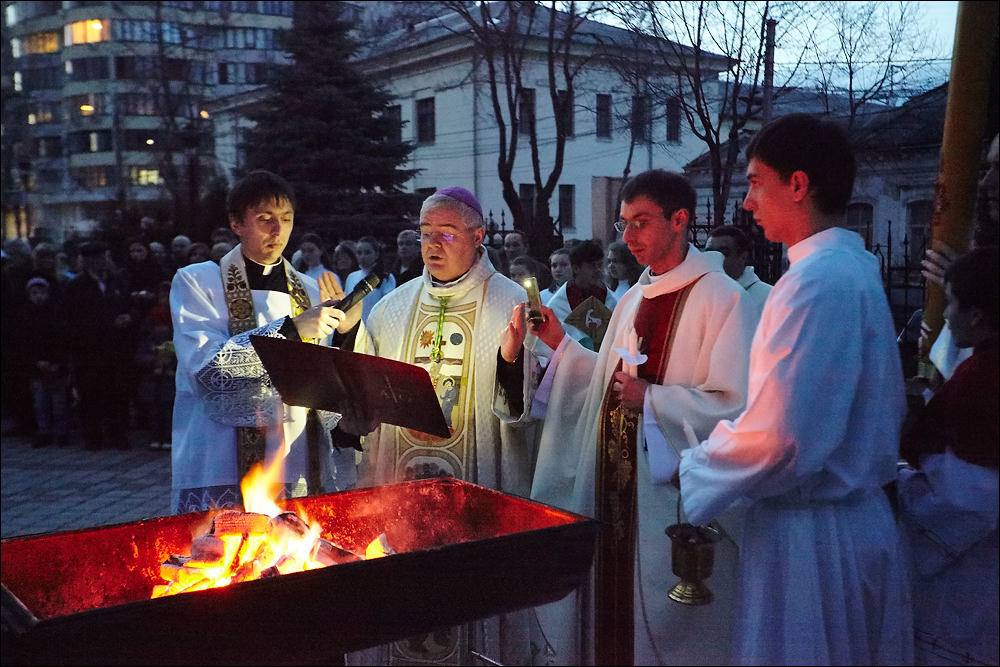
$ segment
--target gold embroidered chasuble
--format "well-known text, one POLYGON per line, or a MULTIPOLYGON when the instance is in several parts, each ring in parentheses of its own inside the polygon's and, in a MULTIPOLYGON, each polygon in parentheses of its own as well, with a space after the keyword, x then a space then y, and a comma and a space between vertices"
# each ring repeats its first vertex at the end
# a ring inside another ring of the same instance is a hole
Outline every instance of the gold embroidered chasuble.
MULTIPOLYGON (((497 272, 483 252, 465 277, 444 285, 432 282, 426 270, 422 277, 402 284, 376 304, 359 335, 355 350, 417 365, 427 369, 452 436, 444 439, 386 424, 365 438, 362 476, 366 483, 375 484, 445 475, 523 496, 529 492, 532 454, 525 431, 502 422, 493 412, 496 363, 501 333, 515 305, 527 300, 523 288, 497 272)), ((359 660, 366 664, 475 664, 469 650, 475 650, 509 664, 527 664, 527 616, 519 612, 402 640, 366 652, 368 656, 359 660)))
MULTIPOLYGON (((595 505, 596 517, 609 526, 599 539, 595 559, 595 664, 628 665, 634 664, 634 569, 637 534, 637 488, 639 411, 625 407, 611 387, 614 382, 613 373, 604 395, 598 433, 596 466, 595 505)), ((641 301, 635 319, 635 331, 642 341, 639 352, 647 355, 648 360, 637 368, 638 376, 654 384, 662 383, 679 317, 694 282, 679 290, 641 301)), ((621 360, 615 371, 623 369, 621 360)))
MULTIPOLYGON (((471 300, 457 299, 453 305, 448 298, 438 299, 422 289, 408 329, 417 333, 407 338, 403 354, 404 361, 427 369, 451 434, 449 438, 443 439, 407 429, 393 429, 394 470, 396 479, 416 479, 439 476, 450 476, 469 481, 478 481, 475 460, 475 416, 471 388, 474 366, 472 341, 481 299, 480 294, 471 300)), ((486 284, 480 290, 485 292, 486 284)))

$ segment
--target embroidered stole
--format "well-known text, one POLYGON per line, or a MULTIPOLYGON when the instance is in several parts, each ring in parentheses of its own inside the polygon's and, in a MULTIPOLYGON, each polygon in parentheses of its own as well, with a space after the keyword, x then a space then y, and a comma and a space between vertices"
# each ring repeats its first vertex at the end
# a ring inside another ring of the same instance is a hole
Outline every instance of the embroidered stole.
MULTIPOLYGON (((606 389, 601 409, 597 447, 595 497, 595 517, 609 526, 599 537, 595 559, 595 665, 632 665, 634 660, 634 567, 637 536, 637 435, 641 412, 624 407, 611 389, 613 375, 606 389)), ((639 351, 649 357, 637 370, 639 376, 653 384, 662 384, 679 316, 694 282, 681 289, 641 301, 634 320, 635 332, 643 342, 639 351)), ((623 369, 620 359, 615 372, 623 369)))
MULTIPOLYGON (((224 291, 229 317, 229 333, 235 335, 257 328, 256 315, 240 245, 238 245, 219 261, 224 291)), ((237 487, 253 465, 264 462, 266 451, 266 427, 237 427, 237 487)), ((312 306, 309 297, 297 275, 288 262, 283 259, 286 278, 293 316, 300 314, 312 306)), ((314 480, 319 481, 318 443, 309 446, 309 490, 315 493, 314 480)), ((307 429, 313 425, 307 422, 307 429)))

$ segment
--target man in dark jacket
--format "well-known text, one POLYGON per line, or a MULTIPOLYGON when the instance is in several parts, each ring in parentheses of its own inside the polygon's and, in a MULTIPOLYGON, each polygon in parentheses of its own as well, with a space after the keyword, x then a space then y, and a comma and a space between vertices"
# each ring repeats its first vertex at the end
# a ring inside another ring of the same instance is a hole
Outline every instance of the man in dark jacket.
POLYGON ((106 244, 99 242, 87 242, 80 247, 82 271, 66 285, 64 302, 68 329, 64 334, 70 346, 75 387, 79 398, 78 408, 86 447, 92 451, 107 446, 128 449, 129 399, 133 376, 134 342, 134 323, 129 312, 130 302, 122 284, 109 270, 106 244))

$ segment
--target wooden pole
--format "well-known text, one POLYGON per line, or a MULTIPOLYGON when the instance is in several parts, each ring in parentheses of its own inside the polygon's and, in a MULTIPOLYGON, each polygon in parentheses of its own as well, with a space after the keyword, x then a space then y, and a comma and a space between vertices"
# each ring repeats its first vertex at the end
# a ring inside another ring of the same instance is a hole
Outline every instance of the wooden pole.
MULTIPOLYGON (((980 158, 984 137, 992 64, 995 57, 999 1, 977 2, 964 0, 959 3, 944 125, 939 171, 936 187, 931 228, 932 242, 944 242, 961 255, 968 249, 973 221, 980 158)), ((923 322, 928 335, 921 338, 920 376, 929 378, 934 371, 927 356, 943 325, 943 313, 946 299, 942 287, 927 281, 923 322)))

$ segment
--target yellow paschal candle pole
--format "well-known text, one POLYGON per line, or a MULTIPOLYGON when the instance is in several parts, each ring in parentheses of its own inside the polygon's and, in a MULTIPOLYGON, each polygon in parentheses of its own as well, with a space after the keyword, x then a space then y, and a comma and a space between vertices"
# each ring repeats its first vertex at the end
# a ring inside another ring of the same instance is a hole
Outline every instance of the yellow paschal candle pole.
MULTIPOLYGON (((991 68, 996 52, 996 38, 1000 1, 959 1, 944 126, 940 162, 931 227, 933 241, 945 243, 960 254, 967 250, 972 229, 979 167, 991 80, 991 68)), ((943 313, 946 299, 942 288, 928 280, 926 288, 923 316, 924 329, 930 333, 921 340, 920 376, 929 378, 934 371, 927 356, 943 325, 943 313)))

